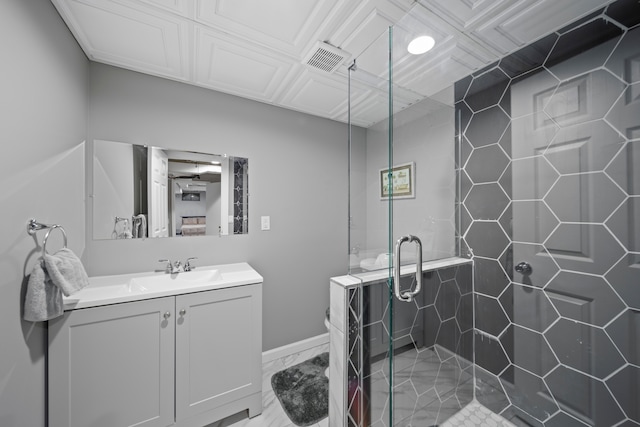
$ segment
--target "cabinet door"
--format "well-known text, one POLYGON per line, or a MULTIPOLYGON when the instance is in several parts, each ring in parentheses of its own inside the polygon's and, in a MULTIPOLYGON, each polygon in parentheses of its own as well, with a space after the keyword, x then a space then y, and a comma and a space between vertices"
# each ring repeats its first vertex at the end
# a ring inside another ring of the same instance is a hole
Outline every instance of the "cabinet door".
POLYGON ((173 424, 174 416, 174 297, 69 311, 61 317, 49 322, 49 359, 48 372, 49 426, 85 427, 144 426, 165 426, 173 424))
POLYGON ((176 297, 176 309, 177 313, 176 326, 176 420, 179 421, 194 415, 211 410, 254 393, 261 391, 262 311, 261 285, 249 285, 238 287, 183 295, 176 297))

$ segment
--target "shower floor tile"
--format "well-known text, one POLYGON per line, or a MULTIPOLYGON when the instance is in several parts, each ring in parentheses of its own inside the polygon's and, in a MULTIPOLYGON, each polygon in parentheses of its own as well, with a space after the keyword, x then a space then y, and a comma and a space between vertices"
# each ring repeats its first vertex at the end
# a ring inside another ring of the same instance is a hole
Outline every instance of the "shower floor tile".
POLYGON ((499 415, 494 413, 482 405, 478 402, 474 400, 463 408, 456 414, 445 422, 440 425, 440 427, 456 427, 461 426, 465 427, 469 426, 480 427, 516 427, 516 426, 499 415))

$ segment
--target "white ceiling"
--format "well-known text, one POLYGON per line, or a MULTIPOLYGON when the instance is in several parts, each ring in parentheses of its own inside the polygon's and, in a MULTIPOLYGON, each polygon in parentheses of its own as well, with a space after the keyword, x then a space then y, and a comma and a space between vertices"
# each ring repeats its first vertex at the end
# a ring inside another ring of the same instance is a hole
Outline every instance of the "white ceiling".
POLYGON ((387 28, 394 25, 394 45, 393 78, 398 87, 394 88, 394 102, 398 110, 436 94, 456 81, 611 1, 603 0, 241 0, 51 0, 88 56, 91 60, 195 85, 343 122, 347 121, 348 66, 356 59, 358 68, 352 86, 352 122, 365 128, 383 119, 387 112, 387 28), (350 56, 331 74, 303 63, 319 40, 346 51, 350 56), (416 34, 431 34, 436 40, 436 47, 427 54, 415 56, 408 54, 402 45, 416 34))

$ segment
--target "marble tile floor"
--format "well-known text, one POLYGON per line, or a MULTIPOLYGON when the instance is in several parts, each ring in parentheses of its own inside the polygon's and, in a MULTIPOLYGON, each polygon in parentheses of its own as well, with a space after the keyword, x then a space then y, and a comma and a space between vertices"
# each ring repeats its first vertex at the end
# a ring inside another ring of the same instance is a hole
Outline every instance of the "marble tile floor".
MULTIPOLYGON (((454 361, 450 359, 445 361, 438 360, 436 353, 431 351, 420 354, 409 352, 396 359, 396 371, 401 378, 408 368, 415 373, 420 369, 422 378, 427 370, 432 372, 421 380, 431 382, 431 391, 424 394, 421 399, 429 397, 435 401, 416 411, 413 416, 395 425, 426 427, 441 421, 440 427, 476 426, 489 427, 515 427, 512 423, 497 415, 473 399, 472 394, 462 397, 463 391, 468 392, 466 385, 472 382, 463 375, 466 370, 455 369, 451 370, 454 361), (443 416, 449 419, 442 423, 443 416), (438 408, 433 407, 434 402, 438 404, 438 408), (450 375, 457 370, 457 375, 450 375), (443 402, 438 402, 438 395, 443 402), (467 405, 463 404, 470 401, 467 405)), ((262 415, 249 419, 245 411, 212 424, 206 427, 296 427, 288 418, 274 393, 271 384, 271 376, 281 370, 297 364, 329 350, 329 344, 325 344, 281 358, 263 364, 263 410, 262 415)), ((374 376, 381 375, 385 369, 383 360, 373 365, 374 376)), ((329 427, 328 417, 310 427, 329 427)), ((385 402, 385 390, 377 390, 382 406, 385 402)), ((415 389, 421 389, 414 377, 413 382, 415 389)), ((386 425, 379 420, 374 426, 386 425)), ((418 401, 414 409, 420 406, 418 401)))
MULTIPOLYGON (((327 343, 307 350, 280 358, 263 364, 262 369, 262 373, 263 411, 261 415, 250 419, 245 411, 209 425, 206 427, 296 427, 286 415, 271 386, 271 376, 277 372, 302 362, 329 350, 329 344, 327 343)), ((329 427, 328 418, 325 418, 311 427, 329 427)))
MULTIPOLYGON (((413 348, 396 355, 394 365, 394 427, 425 427, 441 424, 457 413, 473 400, 473 376, 472 365, 463 362, 452 353, 440 348, 433 347, 417 349, 413 348)), ((372 364, 371 384, 372 392, 371 419, 375 427, 382 427, 387 424, 388 412, 388 360, 385 359, 372 364)))

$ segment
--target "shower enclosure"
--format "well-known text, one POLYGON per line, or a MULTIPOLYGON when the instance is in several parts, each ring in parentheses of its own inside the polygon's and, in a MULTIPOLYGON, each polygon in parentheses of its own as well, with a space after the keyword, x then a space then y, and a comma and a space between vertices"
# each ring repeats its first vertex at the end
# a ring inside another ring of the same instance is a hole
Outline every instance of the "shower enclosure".
POLYGON ((407 42, 420 31, 421 15, 429 11, 418 2, 409 14, 371 44, 349 69, 350 156, 349 185, 349 275, 331 280, 331 425, 362 426, 441 426, 467 415, 505 425, 532 426, 640 426, 640 197, 640 6, 637 1, 617 0, 435 93, 422 91, 425 58, 406 53, 407 42))

